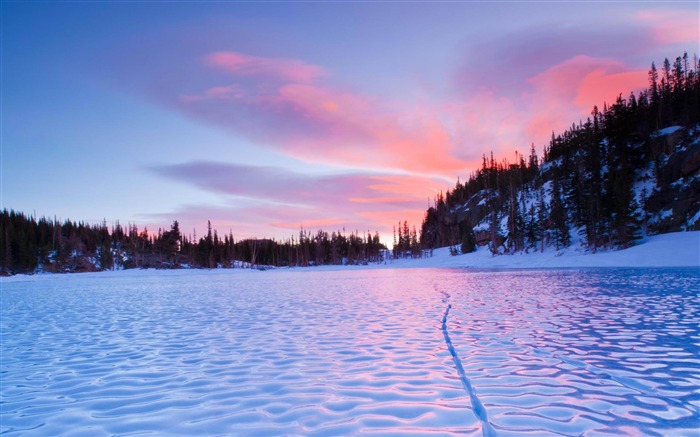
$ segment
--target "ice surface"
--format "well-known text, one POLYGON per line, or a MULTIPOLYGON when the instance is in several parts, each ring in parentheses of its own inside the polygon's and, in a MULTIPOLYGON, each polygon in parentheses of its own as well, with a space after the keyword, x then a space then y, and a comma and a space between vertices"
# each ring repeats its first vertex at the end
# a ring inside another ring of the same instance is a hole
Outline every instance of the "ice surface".
POLYGON ((696 268, 678 269, 599 269, 500 271, 433 269, 223 271, 146 271, 77 275, 45 275, 2 281, 0 324, 2 331, 0 434, 29 436, 64 435, 482 435, 483 430, 492 435, 697 435, 699 398, 700 274, 696 268))

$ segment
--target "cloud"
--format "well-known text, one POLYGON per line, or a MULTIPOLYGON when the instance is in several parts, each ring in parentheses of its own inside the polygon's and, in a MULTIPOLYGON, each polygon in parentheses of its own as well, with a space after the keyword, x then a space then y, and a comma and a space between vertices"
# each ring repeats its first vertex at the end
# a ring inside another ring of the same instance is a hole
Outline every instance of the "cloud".
POLYGON ((371 174, 308 175, 277 167, 254 166, 226 163, 201 161, 172 165, 153 167, 152 171, 163 177, 195 186, 203 190, 214 193, 278 203, 287 203, 305 207, 326 206, 335 202, 341 202, 350 198, 370 200, 384 196, 387 191, 391 192, 391 186, 399 186, 415 178, 408 176, 386 176, 371 174))
POLYGON ((256 35, 247 35, 235 50, 222 50, 222 40, 208 39, 205 44, 159 44, 157 56, 129 53, 131 65, 111 70, 129 72, 119 83, 184 115, 224 129, 250 141, 254 147, 263 147, 306 161, 358 169, 348 174, 307 175, 280 168, 199 161, 153 168, 158 175, 222 196, 221 205, 200 208, 190 216, 206 221, 205 213, 216 222, 233 223, 229 217, 236 217, 236 228, 285 230, 318 225, 357 227, 390 232, 393 223, 406 218, 418 224, 437 190, 452 184, 433 176, 454 180, 479 167, 482 155, 493 151, 496 158, 511 158, 514 150, 527 151, 531 142, 540 147, 548 142, 552 131, 561 132, 590 114, 591 107, 646 86, 646 69, 658 52, 678 42, 697 41, 696 15, 653 10, 624 18, 606 16, 594 23, 544 23, 536 28, 473 36, 455 55, 455 69, 441 72, 447 85, 430 87, 441 91, 426 97, 409 89, 402 95, 380 96, 367 91, 372 84, 342 82, 329 65, 320 66, 302 58, 261 56, 277 48, 256 46, 256 35))
MULTIPOLYGON (((631 61, 641 53, 648 53, 651 46, 656 45, 648 29, 639 22, 621 23, 611 23, 603 19, 598 23, 589 23, 585 26, 573 26, 563 23, 545 23, 535 29, 530 28, 490 39, 485 38, 477 44, 471 44, 464 52, 459 67, 452 76, 457 90, 464 96, 469 96, 482 91, 490 91, 495 97, 519 98, 528 80, 546 70, 578 56, 585 56, 593 58, 616 59, 624 63, 631 61)), ((644 62, 649 63, 653 60, 644 58, 644 62)))
POLYGON ((253 83, 241 83, 208 87, 196 96, 189 96, 181 101, 181 110, 240 133, 296 158, 319 163, 336 164, 376 170, 390 169, 425 175, 463 175, 478 166, 482 154, 493 151, 498 158, 511 157, 514 150, 526 150, 530 143, 540 146, 548 141, 552 131, 559 132, 588 115, 593 105, 614 101, 616 95, 645 87, 646 73, 628 66, 621 61, 584 55, 577 55, 545 68, 541 66, 537 73, 523 78, 517 94, 501 95, 489 87, 483 87, 468 95, 456 93, 457 98, 435 103, 417 102, 383 101, 331 85, 316 83, 314 77, 307 83, 271 83, 264 77, 255 77, 253 83))
POLYGON ((525 133, 539 140, 537 144, 541 144, 554 132, 559 132, 589 115, 594 104, 602 108, 604 102, 613 103, 620 93, 626 98, 632 91, 636 92, 647 87, 647 71, 634 69, 617 60, 605 58, 595 58, 588 56, 576 56, 545 70, 528 80, 528 90, 525 96, 527 111, 531 114, 525 127, 525 133))
POLYGON ((700 26, 698 14, 698 9, 693 14, 686 11, 667 9, 650 10, 640 11, 635 14, 634 19, 638 22, 651 29, 651 34, 656 44, 664 45, 678 43, 693 43, 692 47, 697 48, 698 41, 700 38, 700 26))
POLYGON ((631 59, 656 44, 642 13, 639 18, 614 26, 604 20, 586 27, 556 23, 537 29, 510 33, 503 37, 472 42, 454 78, 450 94, 420 100, 412 93, 391 98, 374 96, 357 90, 359 84, 340 84, 330 70, 301 59, 255 55, 241 50, 213 50, 179 59, 180 68, 158 75, 159 83, 148 82, 145 88, 161 102, 193 118, 224 128, 260 147, 265 147, 308 162, 382 171, 387 169, 425 175, 463 176, 478 166, 482 154, 493 150, 498 157, 511 156, 514 149, 526 149, 533 141, 538 147, 547 142, 552 131, 561 131, 588 114, 592 105, 614 100, 618 92, 626 94, 645 80, 631 59))
POLYGON ((220 208, 200 208, 202 213, 190 213, 184 216, 187 221, 199 220, 199 227, 209 219, 225 227, 227 223, 234 224, 244 230, 258 228, 263 235, 262 229, 277 229, 279 234, 291 229, 320 227, 329 230, 339 228, 378 231, 386 236, 395 221, 407 219, 406 211, 411 211, 410 218, 416 216, 415 211, 422 211, 444 183, 440 180, 408 175, 394 175, 367 173, 355 173, 328 175, 312 175, 299 173, 284 168, 199 161, 153 167, 151 171, 170 180, 194 186, 202 190, 224 196, 220 208), (380 217, 384 221, 374 221, 380 217))
POLYGON ((532 142, 539 147, 547 142, 552 132, 561 132, 590 114, 593 105, 603 106, 604 102, 612 103, 620 93, 626 98, 632 90, 636 92, 647 86, 647 71, 652 61, 661 61, 654 57, 673 55, 678 49, 678 43, 692 43, 691 47, 696 47, 700 31, 697 7, 693 12, 667 9, 631 13, 629 19, 621 20, 616 16, 600 17, 600 21, 583 26, 575 22, 544 23, 536 29, 529 28, 493 37, 485 36, 479 42, 466 41, 459 67, 453 75, 454 93, 462 99, 452 104, 451 114, 462 114, 462 142, 480 144, 502 156, 506 155, 516 148, 522 149, 532 142))
POLYGON ((246 55, 241 53, 226 51, 220 51, 205 56, 204 59, 207 65, 221 69, 234 75, 253 76, 263 76, 287 82, 311 82, 327 73, 320 67, 302 62, 294 59, 280 59, 246 55))
POLYGON ((213 83, 196 93, 182 94, 176 103, 179 109, 192 116, 231 130, 248 138, 255 142, 307 161, 364 168, 401 170, 427 174, 440 174, 447 170, 452 173, 467 170, 469 163, 457 157, 454 151, 457 144, 431 107, 419 103, 387 102, 328 83, 321 83, 318 79, 328 76, 323 69, 292 59, 279 60, 228 52, 217 52, 204 56, 204 67, 225 71, 245 78, 225 83, 213 83))
POLYGON ((529 98, 545 95, 549 105, 553 105, 555 101, 562 100, 567 104, 574 102, 578 109, 590 109, 595 103, 602 106, 603 102, 613 102, 620 92, 626 97, 630 92, 639 90, 647 87, 647 69, 634 69, 617 60, 579 55, 545 70, 528 80, 533 89, 529 98))

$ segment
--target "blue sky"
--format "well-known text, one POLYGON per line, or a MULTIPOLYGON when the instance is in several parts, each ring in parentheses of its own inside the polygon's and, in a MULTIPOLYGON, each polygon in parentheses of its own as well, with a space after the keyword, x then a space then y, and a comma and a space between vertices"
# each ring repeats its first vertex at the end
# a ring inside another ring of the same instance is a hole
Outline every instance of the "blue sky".
POLYGON ((386 239, 393 223, 406 219, 418 225, 433 196, 476 168, 483 152, 511 158, 515 150, 526 151, 533 142, 540 150, 551 134, 588 115, 592 106, 644 87, 650 62, 699 52, 698 2, 392 2, 372 3, 268 2, 2 2, 2 207, 43 215, 89 221, 134 222, 153 230, 180 219, 183 229, 204 229, 208 218, 222 233, 231 229, 235 236, 286 237, 300 228, 379 230, 386 239))

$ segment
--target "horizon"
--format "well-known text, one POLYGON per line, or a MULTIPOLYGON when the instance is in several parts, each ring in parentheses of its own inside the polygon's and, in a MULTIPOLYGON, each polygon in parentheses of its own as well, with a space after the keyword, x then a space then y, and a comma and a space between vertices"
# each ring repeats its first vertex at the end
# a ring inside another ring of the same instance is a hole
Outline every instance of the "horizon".
POLYGON ((417 228, 435 195, 449 189, 480 166, 482 155, 492 152, 499 160, 535 146, 539 155, 553 132, 558 133, 588 116, 592 107, 647 87, 649 65, 687 52, 691 57, 698 52, 700 6, 696 2, 640 3, 543 3, 539 2, 397 3, 128 3, 38 3, 2 2, 2 207, 41 217, 58 217, 84 223, 135 223, 141 229, 167 229, 177 219, 184 234, 206 234, 207 220, 223 235, 232 232, 235 238, 274 238, 281 241, 304 230, 379 232, 383 243, 390 247, 393 225, 405 221, 417 228))

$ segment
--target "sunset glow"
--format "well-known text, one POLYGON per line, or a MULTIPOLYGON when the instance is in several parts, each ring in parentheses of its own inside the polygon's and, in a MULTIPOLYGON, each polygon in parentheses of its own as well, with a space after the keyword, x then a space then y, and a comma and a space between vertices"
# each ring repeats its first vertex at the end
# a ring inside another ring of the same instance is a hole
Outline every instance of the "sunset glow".
POLYGON ((697 2, 633 3, 427 3, 202 3, 2 3, 2 208, 91 222, 133 222, 150 229, 165 228, 178 219, 184 232, 204 232, 208 220, 221 232, 240 238, 251 236, 285 238, 304 228, 309 230, 378 232, 389 244, 394 224, 406 220, 418 227, 433 198, 479 167, 483 153, 512 159, 515 150, 526 153, 532 143, 540 153, 550 136, 589 116, 592 108, 647 87, 649 64, 687 52, 691 58, 700 51, 697 2))

